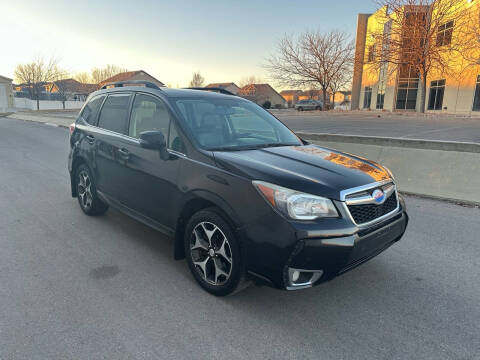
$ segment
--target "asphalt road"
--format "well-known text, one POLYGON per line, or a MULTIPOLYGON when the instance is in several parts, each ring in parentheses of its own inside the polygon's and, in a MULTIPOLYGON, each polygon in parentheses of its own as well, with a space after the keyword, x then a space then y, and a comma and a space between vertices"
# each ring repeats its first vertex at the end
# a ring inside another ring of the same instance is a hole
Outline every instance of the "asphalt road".
POLYGON ((232 297, 216 298, 207 294, 196 285, 185 262, 172 260, 172 242, 149 228, 114 210, 99 218, 91 218, 83 215, 75 199, 70 198, 66 159, 68 130, 0 117, 0 359, 264 359, 480 359, 480 354, 480 220, 480 209, 463 207, 447 203, 407 197, 411 223, 403 240, 366 264, 324 285, 304 291, 286 292, 263 287, 252 287, 232 297))

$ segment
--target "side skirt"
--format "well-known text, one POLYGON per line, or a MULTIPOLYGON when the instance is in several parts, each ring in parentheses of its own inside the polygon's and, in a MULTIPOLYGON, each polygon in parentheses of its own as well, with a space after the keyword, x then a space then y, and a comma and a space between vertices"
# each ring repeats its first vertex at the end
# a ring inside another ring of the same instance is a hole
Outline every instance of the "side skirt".
POLYGON ((168 236, 173 238, 174 234, 174 230, 150 218, 145 216, 137 211, 130 208, 124 205, 120 202, 107 195, 97 189, 97 193, 102 200, 107 203, 114 208, 144 224, 151 227, 156 230, 168 236))

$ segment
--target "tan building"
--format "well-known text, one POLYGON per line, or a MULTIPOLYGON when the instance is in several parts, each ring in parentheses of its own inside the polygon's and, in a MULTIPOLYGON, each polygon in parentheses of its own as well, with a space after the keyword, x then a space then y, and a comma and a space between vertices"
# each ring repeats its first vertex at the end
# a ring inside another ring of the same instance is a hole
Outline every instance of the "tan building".
MULTIPOLYGON (((355 61, 352 87, 351 106, 352 110, 359 109, 397 111, 419 111, 421 104, 421 82, 415 71, 404 66, 399 66, 395 69, 390 65, 374 65, 372 59, 382 51, 375 42, 373 34, 378 33, 378 29, 383 30, 383 36, 390 36, 392 23, 385 14, 387 8, 382 8, 373 14, 358 14, 355 61)), ((427 82, 425 111, 435 113, 441 112, 461 114, 480 114, 480 65, 466 64, 464 60, 456 58, 451 60, 455 62, 458 73, 448 75, 437 70, 430 71, 427 77, 427 82)), ((439 26, 437 31, 436 40, 432 46, 441 46, 455 42, 465 29, 460 29, 455 22, 446 20, 445 24, 439 26)), ((466 1, 463 7, 465 16, 471 16, 480 10, 480 1, 466 1)), ((429 9, 421 9, 417 7, 415 14, 426 14, 431 17, 429 9)))
POLYGON ((251 84, 240 88, 237 95, 238 95, 256 103, 261 106, 264 106, 269 101, 271 108, 285 108, 287 104, 284 98, 268 84, 251 84))
POLYGON ((280 92, 280 95, 284 98, 288 105, 288 107, 292 107, 299 101, 299 97, 302 93, 302 91, 300 90, 285 90, 280 92))
POLYGON ((0 113, 4 113, 8 112, 13 111, 14 103, 14 99, 12 87, 12 79, 2 76, 0 76, 0 113))
POLYGON ((136 71, 131 71, 118 74, 99 83, 97 87, 101 87, 104 85, 109 83, 121 81, 138 80, 148 81, 153 83, 161 87, 166 85, 146 72, 142 70, 138 70, 136 71))
POLYGON ((218 88, 223 89, 230 92, 231 93, 236 95, 240 89, 235 83, 231 82, 229 83, 212 83, 207 85, 206 87, 209 88, 218 88))

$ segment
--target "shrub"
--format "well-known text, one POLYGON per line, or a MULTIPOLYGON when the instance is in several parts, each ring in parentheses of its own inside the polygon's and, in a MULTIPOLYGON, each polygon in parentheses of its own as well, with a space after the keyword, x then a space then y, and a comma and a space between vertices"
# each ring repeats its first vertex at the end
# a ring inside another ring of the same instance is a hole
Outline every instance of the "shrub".
POLYGON ((271 102, 267 100, 268 101, 265 101, 262 105, 262 107, 266 109, 270 109, 271 107, 271 102))

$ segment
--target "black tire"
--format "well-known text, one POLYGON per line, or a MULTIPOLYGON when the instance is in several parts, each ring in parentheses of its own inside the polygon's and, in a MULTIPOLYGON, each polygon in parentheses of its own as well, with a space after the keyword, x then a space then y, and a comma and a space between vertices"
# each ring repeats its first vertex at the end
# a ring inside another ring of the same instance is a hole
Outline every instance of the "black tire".
POLYGON ((302 107, 298 107, 297 111, 298 110, 299 111, 303 111, 304 109, 302 107))
POLYGON ((195 279, 203 289, 216 296, 226 296, 237 292, 247 287, 248 283, 245 276, 245 264, 242 258, 242 254, 240 244, 232 228, 221 212, 218 208, 211 207, 200 211, 196 213, 191 217, 186 226, 184 240, 185 254, 188 265, 195 279), (225 245, 223 253, 227 255, 226 257, 221 256, 219 251, 222 243, 222 236, 226 239, 227 245, 225 245), (197 241, 197 236, 203 244, 195 248, 197 241), (208 226, 210 238, 204 230, 208 226), (229 254, 231 258, 230 265, 227 260, 229 254), (217 275, 217 268, 220 267, 219 275, 217 275), (202 266, 195 265, 201 262, 202 266), (193 230, 197 231, 195 236, 193 230))
POLYGON ((320 106, 318 106, 314 109, 320 111, 322 110, 322 107, 320 106))
POLYGON ((98 196, 96 190, 95 184, 90 170, 86 165, 82 164, 78 166, 75 172, 75 181, 77 193, 77 198, 80 206, 83 212, 87 215, 92 216, 96 216, 103 215, 108 209, 108 204, 104 203, 98 196))

